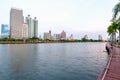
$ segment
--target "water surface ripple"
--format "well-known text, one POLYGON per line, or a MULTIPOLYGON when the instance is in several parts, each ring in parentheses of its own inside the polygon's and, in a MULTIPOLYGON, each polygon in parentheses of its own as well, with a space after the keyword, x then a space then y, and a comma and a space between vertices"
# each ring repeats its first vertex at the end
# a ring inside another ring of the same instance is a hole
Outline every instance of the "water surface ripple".
POLYGON ((91 43, 87 42, 89 43, 56 43, 38 44, 0 44, 0 80, 97 80, 97 78, 103 68, 106 63, 108 56, 104 49, 105 43, 91 43))

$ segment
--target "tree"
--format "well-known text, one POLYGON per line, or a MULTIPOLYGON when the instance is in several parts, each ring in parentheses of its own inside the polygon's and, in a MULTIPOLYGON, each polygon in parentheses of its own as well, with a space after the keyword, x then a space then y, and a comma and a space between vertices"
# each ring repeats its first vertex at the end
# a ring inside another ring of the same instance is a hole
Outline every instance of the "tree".
POLYGON ((116 4, 113 10, 113 19, 112 20, 118 24, 116 27, 116 28, 119 32, 119 41, 118 41, 120 44, 120 15, 119 17, 118 14, 120 11, 120 2, 117 4, 116 4), (116 17, 118 16, 118 18, 116 17))
POLYGON ((119 32, 119 37, 117 38, 119 38, 118 42, 120 43, 120 19, 119 17, 117 21, 116 21, 118 25, 117 26, 116 28, 119 32))
POLYGON ((117 28, 118 24, 116 22, 112 22, 110 26, 109 24, 107 31, 110 36, 111 34, 112 40, 112 41, 116 41, 116 36, 117 28), (114 36, 115 36, 115 37, 114 38, 114 36))
POLYGON ((120 1, 118 4, 117 3, 113 9, 113 20, 115 20, 116 19, 118 14, 120 11, 120 1))

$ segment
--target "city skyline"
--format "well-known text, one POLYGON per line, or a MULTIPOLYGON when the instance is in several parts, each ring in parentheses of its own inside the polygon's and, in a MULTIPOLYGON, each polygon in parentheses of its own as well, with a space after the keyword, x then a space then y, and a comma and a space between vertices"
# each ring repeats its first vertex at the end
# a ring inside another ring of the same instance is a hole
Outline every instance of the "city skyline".
POLYGON ((32 19, 29 14, 28 17, 24 18, 26 19, 24 21, 23 10, 22 9, 12 8, 11 7, 10 14, 10 35, 9 33, 10 37, 11 38, 20 39, 25 38, 29 38, 38 37, 38 21, 36 17, 33 19, 32 19))
POLYGON ((67 35, 74 34, 74 37, 79 39, 84 36, 83 35, 87 34, 90 38, 96 38, 97 40, 97 37, 99 34, 103 36, 103 38, 107 39, 107 32, 106 34, 107 27, 109 24, 112 17, 112 10, 114 6, 118 1, 113 0, 111 1, 108 0, 104 1, 103 0, 99 1, 93 0, 89 1, 77 0, 60 0, 62 1, 49 0, 51 1, 47 0, 42 1, 36 0, 33 1, 23 0, 18 1, 14 0, 5 0, 1 2, 4 3, 0 6, 4 6, 0 8, 2 10, 2 14, 0 16, 0 24, 9 24, 9 12, 11 7, 15 7, 18 8, 23 9, 24 14, 22 15, 27 16, 28 14, 32 14, 31 17, 35 16, 38 18, 39 22, 39 35, 41 35, 45 32, 49 30, 52 30, 53 33, 56 33, 61 31, 64 30, 69 34, 67 35), (32 5, 34 6, 31 6, 32 5))

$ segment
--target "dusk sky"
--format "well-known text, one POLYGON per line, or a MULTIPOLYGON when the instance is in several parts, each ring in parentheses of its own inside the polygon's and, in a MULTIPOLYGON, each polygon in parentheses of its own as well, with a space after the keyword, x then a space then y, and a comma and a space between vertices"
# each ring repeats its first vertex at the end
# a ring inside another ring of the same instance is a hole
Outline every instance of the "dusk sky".
POLYGON ((108 34, 106 32, 107 28, 110 23, 111 18, 112 20, 112 16, 113 12, 112 12, 114 5, 120 1, 118 0, 1 0, 0 3, 1 3, 0 6, 0 24, 9 24, 9 16, 10 10, 12 7, 19 8, 23 10, 23 14, 25 17, 29 14, 30 14, 32 18, 37 17, 38 21, 39 33, 41 35, 43 35, 44 32, 48 32, 50 29, 52 32, 52 34, 57 33, 61 33, 62 31, 63 30, 67 32, 67 34, 68 38, 70 34, 74 34, 74 38, 81 39, 84 35, 88 34, 89 38, 97 39, 98 38, 98 34, 100 34, 102 35, 104 39, 106 39, 108 34))

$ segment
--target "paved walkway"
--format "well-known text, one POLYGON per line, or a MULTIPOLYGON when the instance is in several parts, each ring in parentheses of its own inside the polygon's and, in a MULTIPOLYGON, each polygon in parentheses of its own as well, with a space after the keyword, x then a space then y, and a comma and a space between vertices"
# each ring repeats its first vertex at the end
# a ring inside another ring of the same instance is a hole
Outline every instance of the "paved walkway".
POLYGON ((112 47, 109 59, 106 66, 105 67, 103 71, 99 77, 98 76, 98 80, 120 80, 120 48, 116 47, 112 47))

